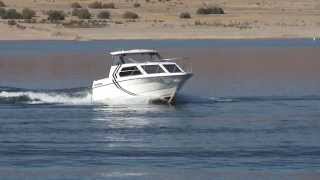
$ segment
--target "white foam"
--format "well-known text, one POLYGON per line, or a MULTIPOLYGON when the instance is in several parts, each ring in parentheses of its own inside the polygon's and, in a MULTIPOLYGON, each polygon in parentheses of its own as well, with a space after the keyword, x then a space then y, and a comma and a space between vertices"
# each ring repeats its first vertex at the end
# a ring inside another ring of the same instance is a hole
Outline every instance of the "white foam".
POLYGON ((27 103, 37 104, 35 103, 57 103, 75 105, 85 105, 92 104, 91 99, 91 94, 89 93, 85 96, 77 97, 69 96, 65 94, 61 93, 53 93, 33 92, 27 92, 29 91, 21 92, 9 92, 4 91, 0 92, 0 97, 9 98, 25 96, 29 97, 31 100, 31 101, 27 103))

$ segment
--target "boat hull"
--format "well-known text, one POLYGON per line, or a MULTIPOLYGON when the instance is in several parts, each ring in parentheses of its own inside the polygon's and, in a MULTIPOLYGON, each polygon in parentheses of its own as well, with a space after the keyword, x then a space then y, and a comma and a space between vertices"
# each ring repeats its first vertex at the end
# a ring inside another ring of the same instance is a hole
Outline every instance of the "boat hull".
POLYGON ((192 75, 191 73, 184 73, 184 74, 165 76, 144 77, 140 78, 138 77, 129 79, 119 80, 112 80, 106 81, 98 86, 94 86, 92 92, 93 96, 92 97, 94 103, 111 104, 117 104, 122 103, 129 104, 127 103, 146 102, 163 102, 174 103, 176 94, 181 88, 184 84, 192 75))

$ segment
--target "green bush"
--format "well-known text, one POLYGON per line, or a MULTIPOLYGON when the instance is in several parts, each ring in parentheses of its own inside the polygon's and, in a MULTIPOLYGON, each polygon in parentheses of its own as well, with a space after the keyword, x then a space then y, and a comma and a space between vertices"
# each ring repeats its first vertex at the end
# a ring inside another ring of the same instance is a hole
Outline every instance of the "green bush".
POLYGON ((72 11, 72 15, 75 16, 76 16, 80 19, 90 19, 92 15, 91 14, 88 9, 84 9, 85 8, 81 9, 75 9, 72 11))
POLYGON ((94 2, 93 2, 89 4, 88 5, 89 8, 96 9, 102 9, 102 3, 97 1, 96 1, 94 2))
POLYGON ((102 4, 102 8, 105 9, 115 9, 115 4, 111 2, 112 3, 106 3, 102 4))
POLYGON ((51 10, 47 12, 48 16, 48 20, 52 22, 55 22, 64 20, 66 16, 64 12, 63 11, 55 10, 51 10))
POLYGON ((183 13, 180 13, 179 17, 183 19, 190 19, 191 17, 190 13, 186 12, 181 12, 183 13))
POLYGON ((2 19, 5 15, 6 14, 6 10, 4 8, 0 8, 0 16, 2 19))
POLYGON ((128 19, 135 19, 139 18, 138 14, 137 14, 133 12, 127 11, 122 15, 123 18, 128 19))
POLYGON ((104 10, 106 11, 101 11, 98 15, 97 17, 100 19, 109 19, 110 18, 110 14, 109 11, 108 11, 104 10))
POLYGON ((224 14, 224 10, 220 7, 216 6, 210 6, 208 7, 204 7, 198 8, 197 13, 198 14, 202 15, 213 14, 224 14))
POLYGON ((82 6, 77 2, 75 2, 71 4, 71 8, 82 8, 82 6))
POLYGON ((8 9, 7 11, 6 9, 5 15, 1 18, 6 19, 21 19, 22 17, 22 16, 18 11, 17 13, 16 9, 8 9))
POLYGON ((5 3, 4 2, 0 0, 0 7, 6 7, 5 3))
POLYGON ((22 11, 22 18, 25 19, 32 19, 36 14, 37 13, 33 10, 28 8, 24 8, 22 11))

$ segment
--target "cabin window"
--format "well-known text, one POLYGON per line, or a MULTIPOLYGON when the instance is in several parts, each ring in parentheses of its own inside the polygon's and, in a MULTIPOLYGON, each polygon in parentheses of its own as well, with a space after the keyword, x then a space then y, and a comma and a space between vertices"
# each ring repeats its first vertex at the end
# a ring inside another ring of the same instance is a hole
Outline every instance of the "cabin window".
POLYGON ((174 64, 165 64, 167 65, 163 65, 170 73, 174 73, 181 72, 181 70, 174 64))
POLYGON ((128 67, 124 67, 122 68, 120 74, 119 72, 120 77, 131 76, 137 75, 141 75, 142 74, 139 69, 135 66, 132 66, 128 67))
POLYGON ((153 74, 160 73, 164 73, 164 70, 158 65, 143 65, 141 66, 147 74, 153 74))

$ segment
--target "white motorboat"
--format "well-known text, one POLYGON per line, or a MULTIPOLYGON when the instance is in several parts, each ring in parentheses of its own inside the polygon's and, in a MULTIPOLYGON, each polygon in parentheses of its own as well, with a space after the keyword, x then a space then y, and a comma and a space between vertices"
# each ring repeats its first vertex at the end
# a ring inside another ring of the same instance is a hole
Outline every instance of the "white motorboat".
POLYGON ((184 70, 172 59, 162 59, 158 52, 154 50, 138 49, 133 50, 111 52, 113 63, 110 69, 109 76, 110 77, 93 81, 92 88, 92 99, 94 103, 113 104, 117 102, 123 102, 132 100, 136 98, 147 100, 149 102, 166 102, 171 104, 175 103, 175 98, 177 93, 188 79, 192 76, 192 73, 184 70))

